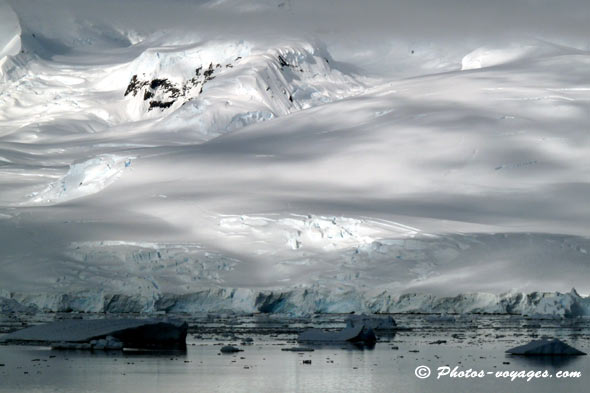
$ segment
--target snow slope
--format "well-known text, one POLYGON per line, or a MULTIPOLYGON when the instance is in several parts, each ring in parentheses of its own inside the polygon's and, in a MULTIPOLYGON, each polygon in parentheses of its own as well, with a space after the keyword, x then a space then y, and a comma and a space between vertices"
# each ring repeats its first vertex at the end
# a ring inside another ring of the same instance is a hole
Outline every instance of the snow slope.
MULTIPOLYGON (((4 310, 160 311, 317 312, 510 312, 565 316, 590 315, 588 274, 590 269, 589 196, 589 53, 581 49, 534 40, 456 49, 457 56, 419 66, 420 59, 435 58, 437 53, 418 54, 404 66, 425 74, 407 78, 381 79, 365 77, 358 68, 333 60, 324 44, 307 38, 237 39, 229 33, 205 38, 194 31, 141 31, 141 25, 91 22, 88 15, 66 20, 63 27, 34 22, 36 14, 23 4, 12 4, 19 14, 23 52, 10 54, 0 93, 0 306, 4 310)), ((206 2, 194 6, 203 12, 228 12, 236 2, 206 2)), ((251 13, 291 11, 270 1, 251 13)))
POLYGON ((21 39, 20 35, 21 31, 20 24, 17 16, 9 5, 3 1, 0 4, 0 75, 3 75, 3 66, 9 56, 13 56, 19 53, 21 49, 21 39))
MULTIPOLYGON (((331 56, 322 48, 306 43, 291 43, 287 46, 265 49, 243 42, 208 42, 202 44, 146 48, 141 44, 127 50, 138 56, 122 63, 71 65, 43 60, 28 53, 15 58, 23 64, 10 74, 0 97, 0 132, 4 143, 25 148, 9 149, 0 159, 13 165, 9 170, 13 190, 19 189, 17 195, 3 194, 0 198, 5 204, 43 204, 71 199, 73 195, 84 195, 101 190, 114 175, 102 157, 109 154, 115 162, 127 162, 132 155, 120 156, 116 151, 126 148, 175 144, 199 143, 257 122, 261 122, 358 93, 365 88, 361 78, 339 70, 330 64, 331 56), (37 183, 30 187, 31 181, 17 173, 23 164, 32 176, 48 179, 62 178, 48 186, 52 190, 80 168, 94 168, 93 186, 83 183, 62 188, 57 200, 37 183), (37 155, 37 149, 42 149, 46 161, 38 167, 31 157, 37 155), (22 200, 23 193, 29 196, 28 200, 22 200)), ((89 62, 88 54, 67 58, 75 62, 82 56, 89 62)))

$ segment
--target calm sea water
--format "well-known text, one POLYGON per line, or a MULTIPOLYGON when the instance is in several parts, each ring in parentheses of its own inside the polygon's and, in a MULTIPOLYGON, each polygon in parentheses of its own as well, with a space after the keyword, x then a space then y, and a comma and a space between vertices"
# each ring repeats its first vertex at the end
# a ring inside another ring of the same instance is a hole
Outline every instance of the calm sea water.
MULTIPOLYGON (((590 392, 590 358, 586 356, 567 358, 525 358, 506 355, 504 350, 543 335, 557 336, 585 352, 590 351, 590 325, 587 320, 566 323, 555 321, 529 321, 512 317, 470 317, 454 323, 428 323, 420 316, 395 316, 399 324, 414 329, 381 339, 373 349, 350 346, 319 347, 313 352, 298 353, 281 351, 281 348, 294 346, 292 329, 308 324, 304 321, 253 316, 248 318, 192 320, 187 350, 178 352, 138 351, 113 352, 53 351, 46 347, 0 346, 0 392, 233 392, 389 392, 536 392, 590 392), (436 378, 437 367, 446 366, 489 372, 509 370, 538 371, 548 370, 552 378, 513 381, 488 375, 482 378, 436 378), (236 354, 219 354, 220 344, 238 344, 244 351, 236 354), (581 372, 581 378, 557 379, 556 373, 561 370, 581 372), (415 371, 418 366, 428 366, 433 372, 427 379, 416 378, 415 371), (242 337, 252 337, 253 345, 240 345, 242 337), (302 360, 311 360, 312 364, 304 364, 302 360), (447 342, 435 344, 439 339, 447 342)), ((332 327, 341 325, 342 317, 328 316, 312 320, 314 326, 332 327)))

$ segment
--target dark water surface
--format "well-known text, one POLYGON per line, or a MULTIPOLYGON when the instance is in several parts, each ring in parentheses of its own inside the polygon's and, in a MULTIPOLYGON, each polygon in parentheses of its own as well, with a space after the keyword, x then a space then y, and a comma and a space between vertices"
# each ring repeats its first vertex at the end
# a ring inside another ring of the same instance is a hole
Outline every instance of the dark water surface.
MULTIPOLYGON (((506 316, 468 316, 453 322, 428 322, 424 316, 395 316, 398 324, 414 329, 391 336, 382 335, 374 348, 360 348, 342 345, 316 348, 314 352, 285 352, 280 349, 294 346, 295 332, 306 326, 341 327, 344 316, 323 316, 310 319, 300 319, 263 316, 237 317, 202 316, 189 318, 190 328, 187 351, 113 352, 53 351, 46 347, 14 346, 0 346, 0 392, 258 392, 512 392, 590 392, 590 358, 586 356, 567 358, 528 358, 505 355, 504 350, 544 335, 555 336, 586 352, 590 351, 590 321, 586 319, 571 321, 538 321, 506 316), (493 373, 506 370, 547 371, 551 378, 512 381, 486 374, 483 378, 436 378, 437 368, 442 366, 459 367, 458 371, 470 369, 493 373), (234 344, 245 350, 236 354, 219 354, 220 344, 234 344), (433 370, 430 378, 418 379, 414 370, 423 365, 433 370), (561 370, 581 372, 580 378, 558 379, 556 373, 561 370), (245 337, 251 337, 255 342, 249 346, 240 344, 245 337), (302 360, 311 360, 312 364, 304 364, 302 360)), ((4 331, 14 329, 15 323, 4 321, 4 331)), ((56 318, 45 316, 34 321, 56 318)))

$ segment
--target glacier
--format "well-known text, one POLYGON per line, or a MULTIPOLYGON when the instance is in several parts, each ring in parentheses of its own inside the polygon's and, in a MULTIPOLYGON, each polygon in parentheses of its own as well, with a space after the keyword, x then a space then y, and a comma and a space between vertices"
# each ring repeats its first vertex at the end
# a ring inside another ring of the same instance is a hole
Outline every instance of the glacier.
POLYGON ((355 26, 357 7, 343 9, 340 22, 325 17, 331 7, 306 1, 176 1, 166 6, 133 0, 114 13, 115 0, 104 2, 105 11, 85 0, 70 8, 67 0, 56 1, 54 6, 0 0, 0 312, 202 313, 207 312, 312 314, 317 313, 502 313, 565 318, 589 315, 590 234, 588 112, 590 47, 558 29, 562 16, 556 14, 554 27, 523 35, 512 32, 494 40, 473 28, 469 38, 426 36, 399 21, 395 36, 355 26), (240 19, 245 12, 253 23, 240 19))

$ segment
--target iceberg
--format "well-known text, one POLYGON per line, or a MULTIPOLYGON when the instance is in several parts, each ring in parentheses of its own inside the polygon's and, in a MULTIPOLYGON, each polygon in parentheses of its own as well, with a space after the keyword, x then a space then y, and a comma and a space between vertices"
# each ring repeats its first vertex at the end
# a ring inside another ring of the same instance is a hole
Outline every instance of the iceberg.
POLYGON ((515 347, 508 350, 506 352, 514 355, 535 356, 574 356, 585 355, 587 354, 569 345, 558 339, 543 338, 539 340, 533 340, 527 344, 515 347))
POLYGON ((227 346, 223 346, 220 350, 221 353, 233 353, 242 352, 243 350, 234 346, 228 345, 227 346))
POLYGON ((109 349, 113 348, 120 349, 120 343, 127 348, 184 348, 188 327, 186 322, 175 320, 141 319, 100 319, 98 320, 63 320, 27 328, 14 332, 3 337, 2 340, 7 343, 37 344, 42 343, 50 344, 55 348, 84 349, 109 349))
POLYGON ((355 327, 348 327, 339 331, 327 331, 315 328, 304 331, 298 337, 298 341, 309 342, 333 343, 336 342, 359 342, 369 344, 374 344, 376 341, 376 337, 373 329, 366 327, 360 324, 355 327))

